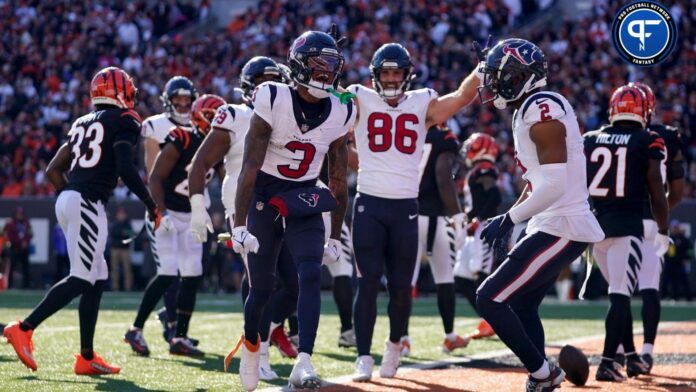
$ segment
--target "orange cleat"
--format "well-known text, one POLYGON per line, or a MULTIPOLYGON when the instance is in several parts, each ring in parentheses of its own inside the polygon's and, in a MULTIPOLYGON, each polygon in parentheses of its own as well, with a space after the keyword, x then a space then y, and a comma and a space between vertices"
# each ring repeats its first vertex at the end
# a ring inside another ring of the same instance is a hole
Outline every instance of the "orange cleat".
POLYGON ((450 353, 456 349, 463 348, 467 347, 470 341, 470 337, 462 337, 457 335, 454 342, 447 338, 445 338, 443 343, 442 350, 445 353, 450 353))
POLYGON ((469 337, 472 339, 479 339, 488 337, 495 336, 495 333, 491 326, 485 320, 481 320, 477 328, 469 337))
POLYGON ((121 369, 119 366, 108 365, 95 351, 92 360, 87 360, 80 354, 75 354, 76 361, 74 367, 75 374, 80 375, 98 375, 119 374, 121 369))
POLYGON ((23 331, 20 327, 20 321, 10 322, 4 329, 3 335, 13 347, 17 355, 22 363, 33 371, 37 371, 37 366, 34 359, 33 354, 34 349, 32 339, 33 330, 23 331))

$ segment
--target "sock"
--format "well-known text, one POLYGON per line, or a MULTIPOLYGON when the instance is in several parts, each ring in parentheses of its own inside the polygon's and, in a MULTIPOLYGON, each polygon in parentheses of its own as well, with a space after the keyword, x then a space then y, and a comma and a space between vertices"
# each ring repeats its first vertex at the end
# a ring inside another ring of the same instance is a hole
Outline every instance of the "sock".
POLYGON ((358 278, 358 287, 354 304, 354 326, 356 337, 358 356, 370 355, 370 350, 377 313, 377 297, 380 287, 380 280, 377 278, 363 276, 358 278))
POLYGON ((410 335, 409 334, 410 316, 409 317, 406 322, 406 323, 402 337, 410 335))
POLYGON ((452 332, 445 334, 445 338, 451 342, 455 342, 457 337, 456 333, 452 332))
POLYGON ((352 319, 352 312, 353 292, 351 284, 351 277, 347 276, 338 276, 333 279, 333 295, 338 311, 341 324, 341 332, 344 332, 353 328, 352 319))
POLYGON ((455 284, 459 292, 466 298, 473 309, 480 317, 480 314, 477 309, 476 302, 476 283, 475 281, 459 277, 455 277, 455 284))
POLYGON ((190 320, 195 307, 196 297, 200 277, 181 277, 178 292, 176 308, 177 317, 176 328, 176 337, 182 338, 187 336, 190 320))
POLYGON ((642 354, 645 355, 645 354, 652 355, 653 351, 654 345, 649 343, 644 343, 642 350, 642 354))
POLYGON ((626 320, 624 326, 624 330, 623 335, 621 341, 621 345, 627 358, 630 353, 635 353, 636 349, 635 348, 633 333, 633 324, 632 313, 629 304, 626 320))
POLYGON ((82 294, 79 305, 80 342, 82 356, 89 361, 93 358, 93 344, 94 336, 98 315, 102 294, 107 280, 99 280, 92 286, 82 294))
POLYGON ((643 301, 642 308, 642 316, 644 331, 644 343, 654 345, 656 337, 661 312, 660 295, 657 289, 647 289, 641 291, 643 301))
POLYGON ((269 300, 273 290, 263 290, 252 288, 250 288, 244 307, 244 329, 245 337, 252 345, 256 345, 263 313, 266 304, 269 300))
MULTIPOLYGON (((612 361, 615 356, 617 347, 621 343, 625 328, 625 324, 630 307, 630 297, 620 294, 610 294, 610 305, 606 316, 605 325, 605 338, 603 351, 602 355, 603 359, 611 359, 612 361)), ((628 348, 624 347, 625 351, 628 348)))
POLYGON ((317 332, 321 306, 321 263, 312 261, 302 261, 300 260, 298 264, 299 289, 297 312, 299 327, 299 344, 298 351, 304 353, 311 355, 312 354, 317 332))
POLYGON ((159 301, 166 290, 177 277, 175 276, 168 276, 156 275, 150 282, 147 287, 144 294, 135 320, 133 324, 134 327, 142 329, 146 320, 159 301))
POLYGON ((396 343, 400 342, 401 337, 405 335, 405 327, 410 315, 412 298, 411 295, 411 286, 399 287, 393 287, 392 285, 388 285, 389 296, 388 313, 390 324, 389 341, 396 343))
POLYGON ((496 302, 480 294, 477 297, 477 308, 482 316, 492 327, 498 336, 517 356, 530 373, 538 370, 543 366, 545 359, 543 352, 540 352, 535 344, 526 332, 525 327, 520 320, 517 313, 513 311, 509 304, 496 302))
POLYGON ((20 323, 20 328, 24 331, 37 328, 42 322, 61 309, 70 303, 74 298, 90 289, 92 286, 88 281, 72 276, 68 276, 53 286, 50 289, 42 300, 26 318, 20 323))
POLYGON ((550 375, 550 370, 548 362, 544 359, 543 363, 539 369, 531 373, 532 377, 538 380, 543 380, 549 377, 550 375))
POLYGON ((293 336, 298 335, 298 331, 299 329, 297 315, 296 313, 291 315, 288 319, 288 336, 293 336))
POLYGON ((436 285, 437 289, 437 302, 438 308, 442 321, 445 334, 449 334, 453 332, 455 309, 455 292, 453 283, 447 283, 445 284, 440 284, 436 285))
POLYGON ((177 318, 177 308, 178 296, 180 285, 180 279, 174 279, 165 292, 163 298, 164 305, 167 315, 169 321, 171 325, 175 325, 177 318))

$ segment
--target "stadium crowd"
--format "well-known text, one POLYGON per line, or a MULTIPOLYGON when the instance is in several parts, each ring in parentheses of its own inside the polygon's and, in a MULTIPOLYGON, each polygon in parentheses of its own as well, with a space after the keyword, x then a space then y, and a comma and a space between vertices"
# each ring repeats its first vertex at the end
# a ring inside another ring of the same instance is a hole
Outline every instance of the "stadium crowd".
MULTIPOLYGON (((4 58, 0 74, 0 192, 3 197, 52 194, 52 190, 43 176, 44 169, 66 135, 73 119, 89 110, 88 80, 98 68, 113 64, 123 67, 135 78, 139 91, 137 109, 143 118, 161 111, 159 96, 166 79, 178 73, 189 77, 195 82, 199 91, 216 93, 232 101, 240 101, 235 90, 241 65, 252 56, 263 54, 284 60, 290 40, 308 27, 325 31, 334 21, 350 39, 344 51, 346 66, 344 85, 370 82, 369 61, 376 47, 391 40, 406 44, 415 60, 417 75, 414 87, 429 86, 442 93, 454 90, 461 79, 476 63, 469 44, 473 38, 483 42, 490 33, 496 38, 508 36, 536 15, 544 19, 543 10, 553 2, 542 0, 460 0, 438 3, 418 0, 392 1, 370 1, 362 0, 313 2, 294 0, 262 0, 253 8, 233 19, 226 30, 193 34, 182 33, 181 27, 191 25, 208 13, 206 2, 171 1, 157 4, 147 1, 123 2, 17 1, 0 2, 0 57, 4 58)), ((667 2, 679 26, 679 45, 670 61, 679 66, 635 69, 620 61, 611 43, 610 26, 619 4, 596 0, 591 15, 579 20, 565 18, 559 28, 547 29, 547 22, 523 26, 523 35, 543 48, 550 65, 550 87, 572 99, 583 129, 594 129, 606 120, 607 102, 612 89, 629 79, 639 79, 653 86, 658 98, 658 116, 664 123, 679 125, 690 149, 696 152, 696 11, 684 1, 667 2)), ((509 113, 485 109, 476 103, 457 114, 447 125, 462 139, 477 130, 494 135, 503 148, 499 161, 502 174, 500 183, 510 201, 520 181, 513 160, 509 113)), ((696 164, 689 159, 688 197, 695 197, 696 164)))

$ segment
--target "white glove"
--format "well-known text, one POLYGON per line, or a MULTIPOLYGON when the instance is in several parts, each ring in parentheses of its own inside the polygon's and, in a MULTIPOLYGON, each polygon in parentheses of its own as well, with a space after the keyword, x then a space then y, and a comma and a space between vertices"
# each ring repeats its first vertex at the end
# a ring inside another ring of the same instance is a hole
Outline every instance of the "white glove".
POLYGON ((259 243, 256 237, 249 232, 245 226, 239 226, 233 228, 231 233, 232 239, 233 250, 237 253, 244 255, 248 254, 249 252, 253 253, 257 253, 259 248, 259 243))
POLYGON ((657 253, 658 257, 664 256, 667 252, 670 246, 673 242, 671 238, 670 239, 668 235, 662 234, 658 232, 653 240, 653 243, 657 249, 657 253))
POLYGON ((482 86, 484 83, 485 74, 481 71, 483 67, 483 63, 481 62, 477 64, 475 70, 475 75, 479 80, 479 86, 482 86))
POLYGON ((190 226, 192 234, 195 240, 202 243, 206 243, 208 236, 208 232, 212 233, 213 231, 212 221, 205 207, 205 199, 203 194, 195 194, 190 197, 191 213, 191 221, 190 226))
POLYGON ((159 230, 163 230, 168 233, 176 231, 175 230, 174 224, 171 218, 166 211, 163 213, 161 213, 161 217, 160 221, 159 230))
POLYGON ((336 263, 340 261, 340 250, 341 242, 336 239, 329 238, 326 244, 325 244, 322 262, 322 264, 327 265, 327 266, 336 263))
POLYGON ((454 229, 455 238, 455 250, 459 250, 463 247, 466 240, 467 233, 465 227, 466 219, 466 215, 463 213, 457 213, 451 217, 451 221, 454 229))

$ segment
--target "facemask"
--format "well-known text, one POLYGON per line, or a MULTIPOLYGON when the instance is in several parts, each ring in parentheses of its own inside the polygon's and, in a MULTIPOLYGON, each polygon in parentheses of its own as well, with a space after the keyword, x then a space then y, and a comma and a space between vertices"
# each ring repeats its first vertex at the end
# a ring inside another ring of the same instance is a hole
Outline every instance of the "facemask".
POLYGON ((390 88, 388 89, 383 89, 382 91, 382 95, 387 98, 392 98, 399 97, 403 92, 401 88, 390 88))

